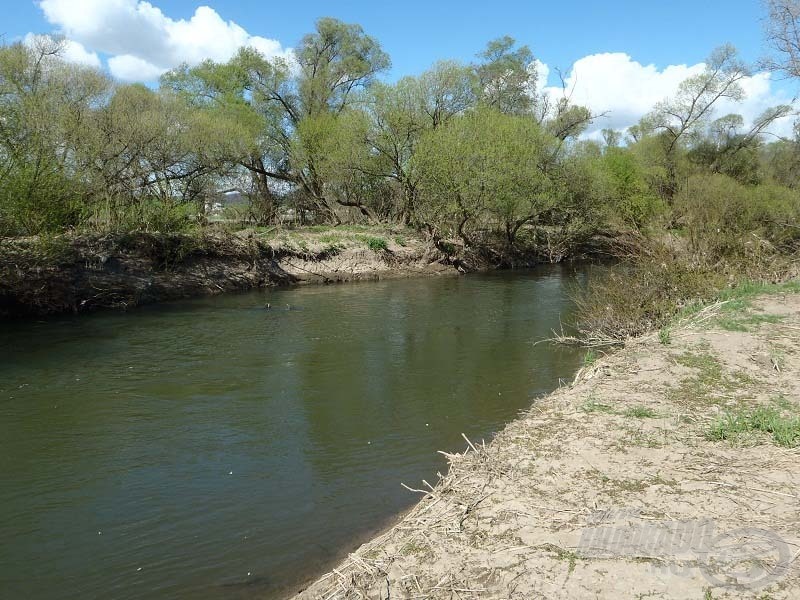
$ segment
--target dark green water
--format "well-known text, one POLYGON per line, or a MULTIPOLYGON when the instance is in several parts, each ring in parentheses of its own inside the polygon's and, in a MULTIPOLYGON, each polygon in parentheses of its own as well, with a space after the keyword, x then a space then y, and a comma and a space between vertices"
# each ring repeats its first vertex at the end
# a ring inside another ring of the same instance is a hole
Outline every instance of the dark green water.
POLYGON ((29 599, 274 598, 313 575, 417 499, 399 483, 415 485, 444 467, 437 450, 463 450, 462 431, 473 439, 489 436, 578 368, 578 353, 531 343, 546 336, 569 314, 568 285, 582 276, 555 268, 528 272, 306 288, 217 297, 141 309, 127 314, 108 313, 38 322, 0 324, 0 598, 29 599))

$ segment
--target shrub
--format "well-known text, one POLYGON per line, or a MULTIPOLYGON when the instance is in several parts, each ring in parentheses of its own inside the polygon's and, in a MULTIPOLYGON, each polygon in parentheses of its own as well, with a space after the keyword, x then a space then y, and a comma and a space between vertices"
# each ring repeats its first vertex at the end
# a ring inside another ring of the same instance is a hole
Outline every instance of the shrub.
POLYGON ((665 249, 661 248, 638 260, 633 260, 611 267, 597 267, 593 269, 589 286, 575 294, 577 307, 576 324, 580 338, 621 344, 625 339, 664 327, 682 307, 701 301, 710 300, 725 283, 723 275, 706 267, 680 260, 665 249))
POLYGON ((675 198, 675 211, 688 236, 690 249, 704 260, 711 261, 748 257, 795 249, 800 241, 800 229, 797 224, 800 213, 800 193, 774 184, 755 186, 744 185, 725 175, 692 175, 681 188, 675 198))
POLYGON ((375 252, 381 252, 387 250, 388 246, 387 241, 383 238, 378 237, 366 236, 364 240, 365 245, 371 250, 375 252))

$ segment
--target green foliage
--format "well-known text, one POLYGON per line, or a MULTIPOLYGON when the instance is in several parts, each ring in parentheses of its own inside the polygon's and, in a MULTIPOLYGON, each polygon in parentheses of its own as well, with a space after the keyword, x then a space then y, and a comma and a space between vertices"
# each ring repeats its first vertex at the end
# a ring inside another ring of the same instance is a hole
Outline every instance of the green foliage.
MULTIPOLYGON (((268 58, 253 48, 242 48, 229 61, 180 66, 163 75, 159 90, 113 82, 101 72, 62 61, 63 42, 46 37, 0 49, 0 236, 36 235, 88 228, 103 231, 182 232, 201 227, 213 218, 205 212, 231 189, 250 201, 224 215, 237 222, 231 226, 400 223, 423 231, 447 255, 478 250, 495 263, 515 264, 533 255, 556 263, 601 239, 681 236, 676 246, 687 243, 691 258, 652 250, 648 246, 612 248, 612 256, 640 252, 647 258, 598 283, 582 314, 590 329, 624 337, 650 326, 661 327, 674 306, 708 297, 725 273, 761 273, 777 257, 789 257, 800 248, 800 138, 765 144, 764 130, 790 110, 782 105, 766 110, 747 131, 740 115, 713 115, 719 100, 737 101, 743 97, 741 81, 747 72, 731 46, 714 51, 703 71, 683 82, 674 96, 659 103, 623 140, 619 131, 604 130, 604 143, 579 139, 594 118, 588 109, 537 90, 536 62, 531 49, 506 36, 490 41, 474 62, 439 61, 421 75, 385 84, 377 80, 391 63, 378 42, 358 25, 323 17, 299 43, 292 59, 268 58)), ((387 250, 386 238, 364 242, 376 251, 387 250)))
POLYGON ((490 225, 501 227, 511 245, 521 226, 534 220, 548 209, 552 200, 552 183, 544 173, 554 142, 532 118, 505 115, 491 109, 482 109, 463 116, 425 135, 420 142, 415 157, 415 166, 419 174, 419 188, 427 202, 419 208, 425 221, 433 224, 449 235, 459 235, 468 245, 476 229, 490 225))
POLYGON ((624 224, 640 229, 651 222, 653 218, 664 211, 666 207, 658 195, 653 193, 648 185, 643 167, 635 154, 626 148, 609 148, 603 158, 603 164, 610 180, 612 201, 610 207, 613 216, 620 219, 624 224))
POLYGON ((483 62, 476 67, 477 96, 482 104, 505 114, 525 114, 530 112, 533 104, 533 97, 531 93, 536 87, 536 73, 532 66, 534 62, 533 54, 527 46, 516 47, 516 41, 508 36, 489 41, 486 48, 479 56, 483 62))
POLYGON ((708 439, 716 441, 728 440, 733 442, 738 441, 755 432, 770 434, 774 443, 780 446, 789 447, 795 447, 800 446, 800 417, 793 415, 786 415, 773 406, 762 406, 751 410, 744 409, 727 414, 713 423, 710 427, 707 434, 708 439))
POLYGON ((387 241, 383 238, 379 237, 367 236, 359 236, 359 237, 367 247, 371 250, 375 252, 382 252, 387 250, 388 246, 387 241))
POLYGON ((797 226, 800 215, 800 193, 775 185, 749 186, 741 184, 728 176, 716 174, 704 174, 690 177, 680 190, 675 199, 675 212, 688 235, 691 249, 710 260, 754 254, 772 250, 762 242, 784 249, 793 249, 800 240, 800 230, 797 226))
POLYGON ((588 413, 597 413, 612 414, 616 412, 614 408, 608 404, 600 403, 592 399, 585 402, 581 407, 581 411, 588 413))

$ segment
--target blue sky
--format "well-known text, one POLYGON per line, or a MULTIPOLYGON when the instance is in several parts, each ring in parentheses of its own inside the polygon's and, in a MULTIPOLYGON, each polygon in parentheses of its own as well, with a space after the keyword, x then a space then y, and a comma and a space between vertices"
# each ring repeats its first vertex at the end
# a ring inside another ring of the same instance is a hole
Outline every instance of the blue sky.
MULTIPOLYGON (((232 20, 252 34, 278 40, 285 46, 293 46, 320 16, 333 16, 349 22, 356 22, 381 41, 393 60, 393 76, 418 73, 439 58, 471 59, 489 39, 508 34, 529 45, 540 59, 553 67, 568 69, 575 60, 587 55, 602 52, 625 52, 639 62, 663 67, 672 64, 692 64, 702 61, 715 46, 729 41, 737 46, 745 59, 756 60, 762 53, 761 6, 759 0, 733 0, 726 2, 699 2, 695 0, 673 0, 669 2, 626 0, 595 2, 576 0, 547 1, 463 2, 448 0, 408 0, 399 3, 370 0, 342 0, 338 1, 306 0, 292 3, 274 2, 272 7, 262 0, 213 0, 205 2, 193 0, 152 0, 153 4, 173 19, 189 19, 200 5, 209 5, 225 20, 232 20)), ((0 0, 4 17, 0 30, 10 40, 31 32, 46 33, 58 28, 47 22, 37 2, 30 0, 0 0)))
MULTIPOLYGON (((597 127, 624 128, 634 123, 658 101, 674 92, 681 80, 702 70, 702 60, 718 45, 729 42, 737 46, 745 60, 754 62, 764 54, 761 0, 716 1, 680 0, 661 2, 622 0, 599 2, 568 0, 541 2, 456 2, 452 0, 406 0, 399 3, 362 0, 327 1, 305 0, 289 4, 259 0, 43 0, 0 0, 3 17, 0 29, 8 42, 38 33, 63 33, 69 41, 65 58, 104 68, 121 81, 156 82, 160 73, 182 62, 195 63, 205 58, 225 61, 242 45, 252 45, 269 56, 287 55, 304 34, 313 30, 315 19, 326 15, 360 24, 380 41, 394 62, 387 79, 420 73, 438 59, 472 60, 490 39, 508 34, 531 47, 552 87, 557 82, 556 69, 562 70, 575 101, 608 115, 597 127)), ((742 107, 723 107, 751 119, 767 106, 791 101, 796 86, 760 72, 744 84, 750 98, 742 107)))

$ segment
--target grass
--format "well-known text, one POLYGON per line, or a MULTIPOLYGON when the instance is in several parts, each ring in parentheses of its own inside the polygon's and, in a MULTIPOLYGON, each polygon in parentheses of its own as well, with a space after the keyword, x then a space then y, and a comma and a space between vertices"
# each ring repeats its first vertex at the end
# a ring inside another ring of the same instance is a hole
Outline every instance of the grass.
POLYGON ((655 418, 659 415, 655 411, 647 407, 641 406, 635 406, 627 409, 621 412, 617 411, 613 406, 599 402, 592 398, 590 398, 581 406, 580 410, 586 413, 598 413, 620 415, 628 417, 644 419, 645 418, 655 418))
POLYGON ((735 287, 722 291, 718 296, 720 301, 746 300, 750 300, 757 296, 765 294, 792 293, 800 293, 800 281, 793 281, 777 284, 766 284, 749 281, 744 281, 735 287))
POLYGON ((551 543, 546 543, 538 547, 542 549, 553 553, 557 560, 568 562, 568 572, 567 577, 569 577, 574 571, 580 556, 572 550, 561 548, 561 547, 551 543))
POLYGON ((592 399, 588 399, 581 407, 581 411, 588 413, 598 413, 613 414, 617 411, 610 405, 598 402, 592 399))
POLYGON ((763 406, 752 409, 742 409, 729 413, 712 423, 707 433, 707 438, 714 441, 721 441, 725 440, 735 442, 751 437, 754 433, 771 434, 773 442, 777 445, 785 447, 795 447, 800 446, 800 420, 797 416, 785 414, 775 407, 763 406))
POLYGON ((763 323, 777 323, 785 318, 779 315, 767 315, 754 312, 752 304, 752 298, 760 293, 768 293, 767 290, 779 290, 790 291, 795 289, 796 284, 792 282, 781 286, 755 286, 751 284, 745 284, 739 294, 731 296, 729 290, 722 294, 726 302, 720 309, 721 315, 713 322, 719 327, 727 331, 738 332, 746 332, 763 323), (757 290, 766 290, 761 292, 757 290))
POLYGON ((721 317, 716 320, 716 324, 723 329, 727 331, 738 332, 745 332, 749 331, 754 327, 764 323, 776 323, 781 321, 784 317, 777 315, 745 314, 747 315, 725 316, 721 317))
POLYGON ((672 401, 683 404, 695 404, 699 403, 714 404, 721 402, 721 394, 730 391, 738 386, 754 383, 754 381, 740 374, 736 374, 732 377, 728 377, 717 359, 702 348, 692 351, 688 351, 672 357, 678 364, 697 370, 695 375, 683 379, 668 391, 668 398, 672 401))
POLYGON ((724 301, 721 316, 709 322, 731 331, 746 331, 762 323, 779 321, 780 317, 755 314, 751 312, 752 300, 759 295, 772 294, 800 293, 800 281, 792 281, 780 284, 766 284, 745 280, 730 288, 723 288, 725 281, 716 271, 706 268, 696 268, 665 256, 600 271, 603 276, 588 291, 576 294, 577 308, 576 339, 597 346, 601 342, 607 345, 624 344, 626 338, 657 330, 662 345, 669 345, 671 341, 671 330, 682 321, 689 319, 710 305, 724 301))
POLYGON ((646 418, 655 418, 658 416, 656 412, 650 408, 642 406, 636 406, 628 409, 623 412, 624 416, 643 419, 646 418))
POLYGON ((357 236, 359 240, 371 250, 375 252, 380 252, 388 250, 388 244, 386 240, 381 237, 367 236, 357 236))
POLYGON ((584 357, 583 362, 584 366, 587 367, 592 366, 596 362, 599 357, 598 353, 594 349, 589 349, 586 353, 584 357))

